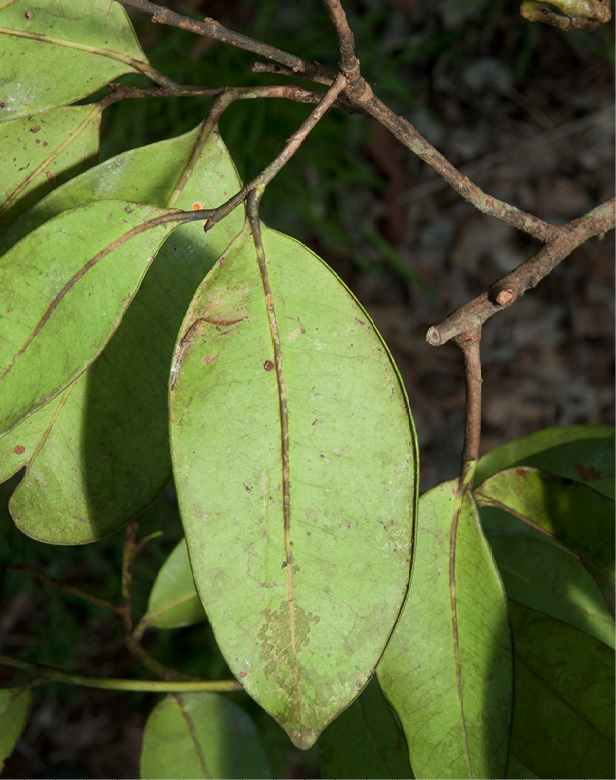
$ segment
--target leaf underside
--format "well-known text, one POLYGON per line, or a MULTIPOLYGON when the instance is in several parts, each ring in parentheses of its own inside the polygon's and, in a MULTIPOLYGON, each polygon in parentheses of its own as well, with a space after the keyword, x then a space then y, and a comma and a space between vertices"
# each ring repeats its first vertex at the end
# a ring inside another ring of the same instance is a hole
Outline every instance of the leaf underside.
POLYGON ((327 724, 352 701, 369 679, 399 610, 407 586, 417 463, 414 432, 402 386, 389 354, 360 306, 323 262, 295 240, 264 228, 265 261, 260 268, 251 232, 247 227, 220 259, 197 292, 180 332, 171 379, 171 429, 174 475, 196 584, 223 655, 247 691, 281 723, 297 746, 308 748, 327 724), (263 265, 272 294, 264 292, 263 265))

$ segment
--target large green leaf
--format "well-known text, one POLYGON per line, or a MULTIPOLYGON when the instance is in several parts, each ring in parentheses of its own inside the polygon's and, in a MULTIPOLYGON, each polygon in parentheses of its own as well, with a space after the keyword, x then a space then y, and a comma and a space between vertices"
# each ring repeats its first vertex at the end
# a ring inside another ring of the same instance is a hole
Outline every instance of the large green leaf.
POLYGON ((147 611, 142 620, 152 627, 166 629, 176 628, 190 625, 205 620, 206 616, 196 591, 190 565, 186 543, 183 538, 173 550, 159 571, 150 594, 147 611))
POLYGON ((614 610, 614 546, 615 542, 614 523, 614 501, 582 484, 548 474, 532 468, 520 467, 500 472, 484 481, 473 493, 479 505, 499 508, 508 512, 544 535, 547 539, 559 543, 575 554, 595 580, 613 614, 614 610))
POLYGON ((24 728, 28 718, 32 702, 32 696, 30 687, 20 687, 16 688, 0 688, 0 770, 4 765, 6 758, 12 753, 16 743, 24 728))
POLYGON ((355 698, 370 677, 398 613, 407 586, 417 466, 415 435, 401 381, 385 346, 356 300, 322 261, 297 241, 264 228, 264 255, 259 258, 248 226, 219 260, 197 292, 180 331, 171 382, 171 428, 174 475, 196 585, 225 659, 250 694, 283 725, 297 746, 308 748, 331 720, 355 698))
POLYGON ((273 776, 258 732, 254 724, 240 707, 219 694, 211 693, 189 693, 168 695, 158 704, 148 718, 144 732, 140 766, 141 776, 153 780, 171 778, 202 778, 220 780, 227 778, 269 778, 273 776))
POLYGON ((499 471, 522 465, 531 466, 571 480, 581 482, 613 499, 614 495, 615 461, 614 428, 600 425, 574 425, 547 428, 500 446, 485 455, 479 460, 475 476, 475 486, 499 471))
POLYGON ((553 618, 522 606, 513 601, 509 604, 515 651, 515 703, 512 728, 511 749, 516 757, 540 777, 551 778, 614 778, 614 654, 605 644, 553 618))
POLYGON ((0 231, 5 230, 16 218, 55 186, 80 172, 98 152, 98 135, 101 113, 100 106, 96 105, 60 108, 34 116, 14 120, 0 125, 0 149, 4 157, 3 175, 0 184, 0 231))
POLYGON ((480 528, 476 506, 469 492, 455 480, 439 485, 420 498, 416 548, 410 590, 400 619, 377 669, 377 675, 383 691, 400 717, 406 736, 413 770, 417 778, 504 778, 507 763, 512 684, 511 650, 506 605, 503 589, 487 543, 480 528))
POLYGON ((321 735, 318 742, 322 778, 371 779, 395 778, 400 779, 413 777, 409 762, 407 745, 399 722, 379 689, 377 679, 373 678, 361 694, 321 735))
POLYGON ((508 596, 525 605, 543 612, 589 633, 614 648, 614 620, 596 583, 577 557, 561 546, 555 544, 543 534, 529 527, 513 516, 501 510, 490 507, 484 507, 479 511, 483 527, 499 568, 508 596))
POLYGON ((135 35, 124 8, 112 0, 41 0, 8 2, 4 1, 0 10, 0 121, 33 114, 76 101, 94 92, 121 74, 137 70, 148 73, 151 69, 135 35))
POLYGON ((3 411, 0 432, 10 430, 23 418, 53 398, 72 381, 94 360, 117 327, 129 303, 165 236, 186 217, 178 212, 120 201, 107 201, 79 207, 58 216, 24 238, 0 259, 0 333, 0 407, 3 411))
MULTIPOLYGON (((8 451, 26 446, 29 467, 12 499, 11 511, 20 517, 20 528, 36 538, 63 544, 85 543, 112 532, 148 505, 168 480, 171 472, 168 437, 167 382, 176 334, 197 285, 223 249, 242 226, 242 213, 239 209, 205 235, 200 224, 180 225, 165 242, 114 336, 94 364, 66 392, 71 394, 49 428, 44 408, 9 433, 8 451), (38 450, 32 450, 22 441, 21 428, 40 415, 38 450)), ((128 152, 91 170, 54 191, 23 216, 6 235, 10 244, 23 233, 34 229, 59 212, 86 202, 115 197, 191 209, 196 205, 208 208, 219 204, 240 186, 236 171, 217 132, 204 125, 180 137, 128 152)))

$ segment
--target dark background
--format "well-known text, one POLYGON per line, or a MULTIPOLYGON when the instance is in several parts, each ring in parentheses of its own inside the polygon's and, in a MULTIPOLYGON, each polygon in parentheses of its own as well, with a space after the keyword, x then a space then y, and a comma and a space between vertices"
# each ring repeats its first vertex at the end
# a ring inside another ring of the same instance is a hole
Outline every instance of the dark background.
MULTIPOLYGON (((485 191, 555 224, 573 219, 613 195, 614 146, 613 101, 613 23, 593 33, 565 32, 524 22, 512 0, 357 0, 345 3, 365 77, 381 99, 412 122, 447 157, 485 191)), ((463 203, 435 174, 371 120, 333 110, 268 189, 261 208, 267 223, 307 243, 337 271, 366 307, 394 354, 407 388, 419 436, 422 491, 457 474, 463 436, 464 388, 461 355, 454 345, 432 349, 418 333, 419 324, 437 322, 537 251, 538 243, 463 203)), ((482 452, 544 426, 580 423, 614 424, 613 234, 580 247, 532 292, 486 324, 482 342, 484 389, 482 452)), ((52 685, 36 689, 32 719, 1 777, 137 777, 141 731, 154 700, 146 695, 117 694, 52 685)), ((124 648, 116 618, 14 572, 5 575, 0 621, 0 648, 22 658, 97 676, 142 676, 124 648)), ((211 16, 236 30, 333 68, 337 58, 336 35, 319 2, 185 0, 168 6, 196 17, 211 16)), ((286 83, 286 78, 252 75, 250 54, 132 15, 138 34, 153 65, 180 83, 214 86, 286 83)), ((0 564, 24 563, 112 600, 118 599, 122 534, 82 548, 48 548, 16 532, 4 504, 0 510, 0 564)), ((251 179, 277 154, 311 108, 275 100, 237 102, 224 116, 220 128, 244 181, 251 179)), ((104 112, 100 159, 190 130, 208 113, 210 99, 129 100, 104 112)), ((174 632, 156 632, 145 643, 156 658, 189 672, 220 677, 227 673, 206 625, 174 632)), ((144 607, 155 572, 182 534, 171 486, 142 517, 142 534, 162 528, 164 536, 151 542, 136 562, 135 615, 144 607)), ((293 750, 280 730, 255 704, 251 712, 265 733, 279 777, 319 776, 316 753, 293 750)), ((0 683, 7 684, 14 674, 0 667, 0 683)), ((16 480, 0 487, 7 499, 16 480)), ((139 78, 123 77, 125 83, 144 84, 139 78)))

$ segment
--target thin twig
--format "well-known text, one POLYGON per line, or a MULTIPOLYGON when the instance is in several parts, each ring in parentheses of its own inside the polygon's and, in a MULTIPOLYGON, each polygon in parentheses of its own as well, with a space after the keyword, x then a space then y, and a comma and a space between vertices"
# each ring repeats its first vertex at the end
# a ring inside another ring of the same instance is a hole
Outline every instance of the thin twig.
POLYGON ((426 340, 433 346, 439 346, 472 328, 478 328, 489 318, 510 305, 529 289, 533 288, 576 248, 593 236, 598 236, 614 228, 615 222, 614 209, 616 199, 612 198, 581 217, 557 229, 557 236, 532 257, 523 263, 511 273, 505 276, 477 297, 456 310, 440 323, 429 328, 426 333, 426 340))
POLYGON ((11 565, 7 567, 7 572, 17 572, 25 574, 27 576, 52 585, 85 601, 114 612, 118 612, 118 607, 111 602, 100 598, 81 589, 67 584, 57 579, 51 577, 31 567, 23 565, 11 565))
POLYGON ((203 680, 181 681, 136 680, 116 678, 100 678, 68 673, 55 668, 24 661, 0 653, 0 665, 11 667, 36 674, 37 678, 28 684, 37 685, 49 682, 65 683, 93 688, 122 691, 141 691, 154 693, 200 691, 226 692, 242 690, 242 686, 235 680, 203 680))
POLYGON ((355 97, 361 98, 367 83, 361 78, 359 60, 355 54, 355 48, 354 37, 347 20, 346 14, 339 0, 323 0, 337 33, 340 54, 339 61, 339 68, 346 78, 348 92, 355 97))
POLYGON ((225 217, 246 199, 249 193, 259 187, 266 187, 295 153, 301 144, 332 105, 346 84, 346 78, 340 73, 332 85, 318 104, 299 128, 289 139, 281 152, 261 173, 226 202, 217 208, 212 210, 203 229, 208 230, 225 217))
POLYGON ((309 63, 294 55, 231 30, 225 27, 215 20, 207 17, 201 22, 168 9, 147 0, 115 0, 125 7, 134 9, 150 15, 153 22, 174 26, 208 38, 224 42, 287 66, 296 74, 302 75, 318 83, 331 84, 335 78, 335 74, 317 63, 309 63))
POLYGON ((466 391, 464 447, 462 457, 462 476, 478 462, 481 425, 481 400, 482 382, 480 353, 481 327, 479 326, 457 337, 456 342, 462 351, 464 356, 466 391))

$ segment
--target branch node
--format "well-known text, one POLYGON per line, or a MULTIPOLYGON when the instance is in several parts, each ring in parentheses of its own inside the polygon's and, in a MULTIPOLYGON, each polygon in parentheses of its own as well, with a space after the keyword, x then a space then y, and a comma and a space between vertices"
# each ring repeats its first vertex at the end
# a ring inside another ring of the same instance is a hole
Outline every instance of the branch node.
POLYGON ((493 299, 495 303, 502 307, 508 306, 515 301, 517 296, 514 290, 506 288, 497 291, 493 299))
POLYGON ((441 335, 437 327, 431 326, 426 333, 426 341, 433 346, 440 346, 442 342, 441 335))

